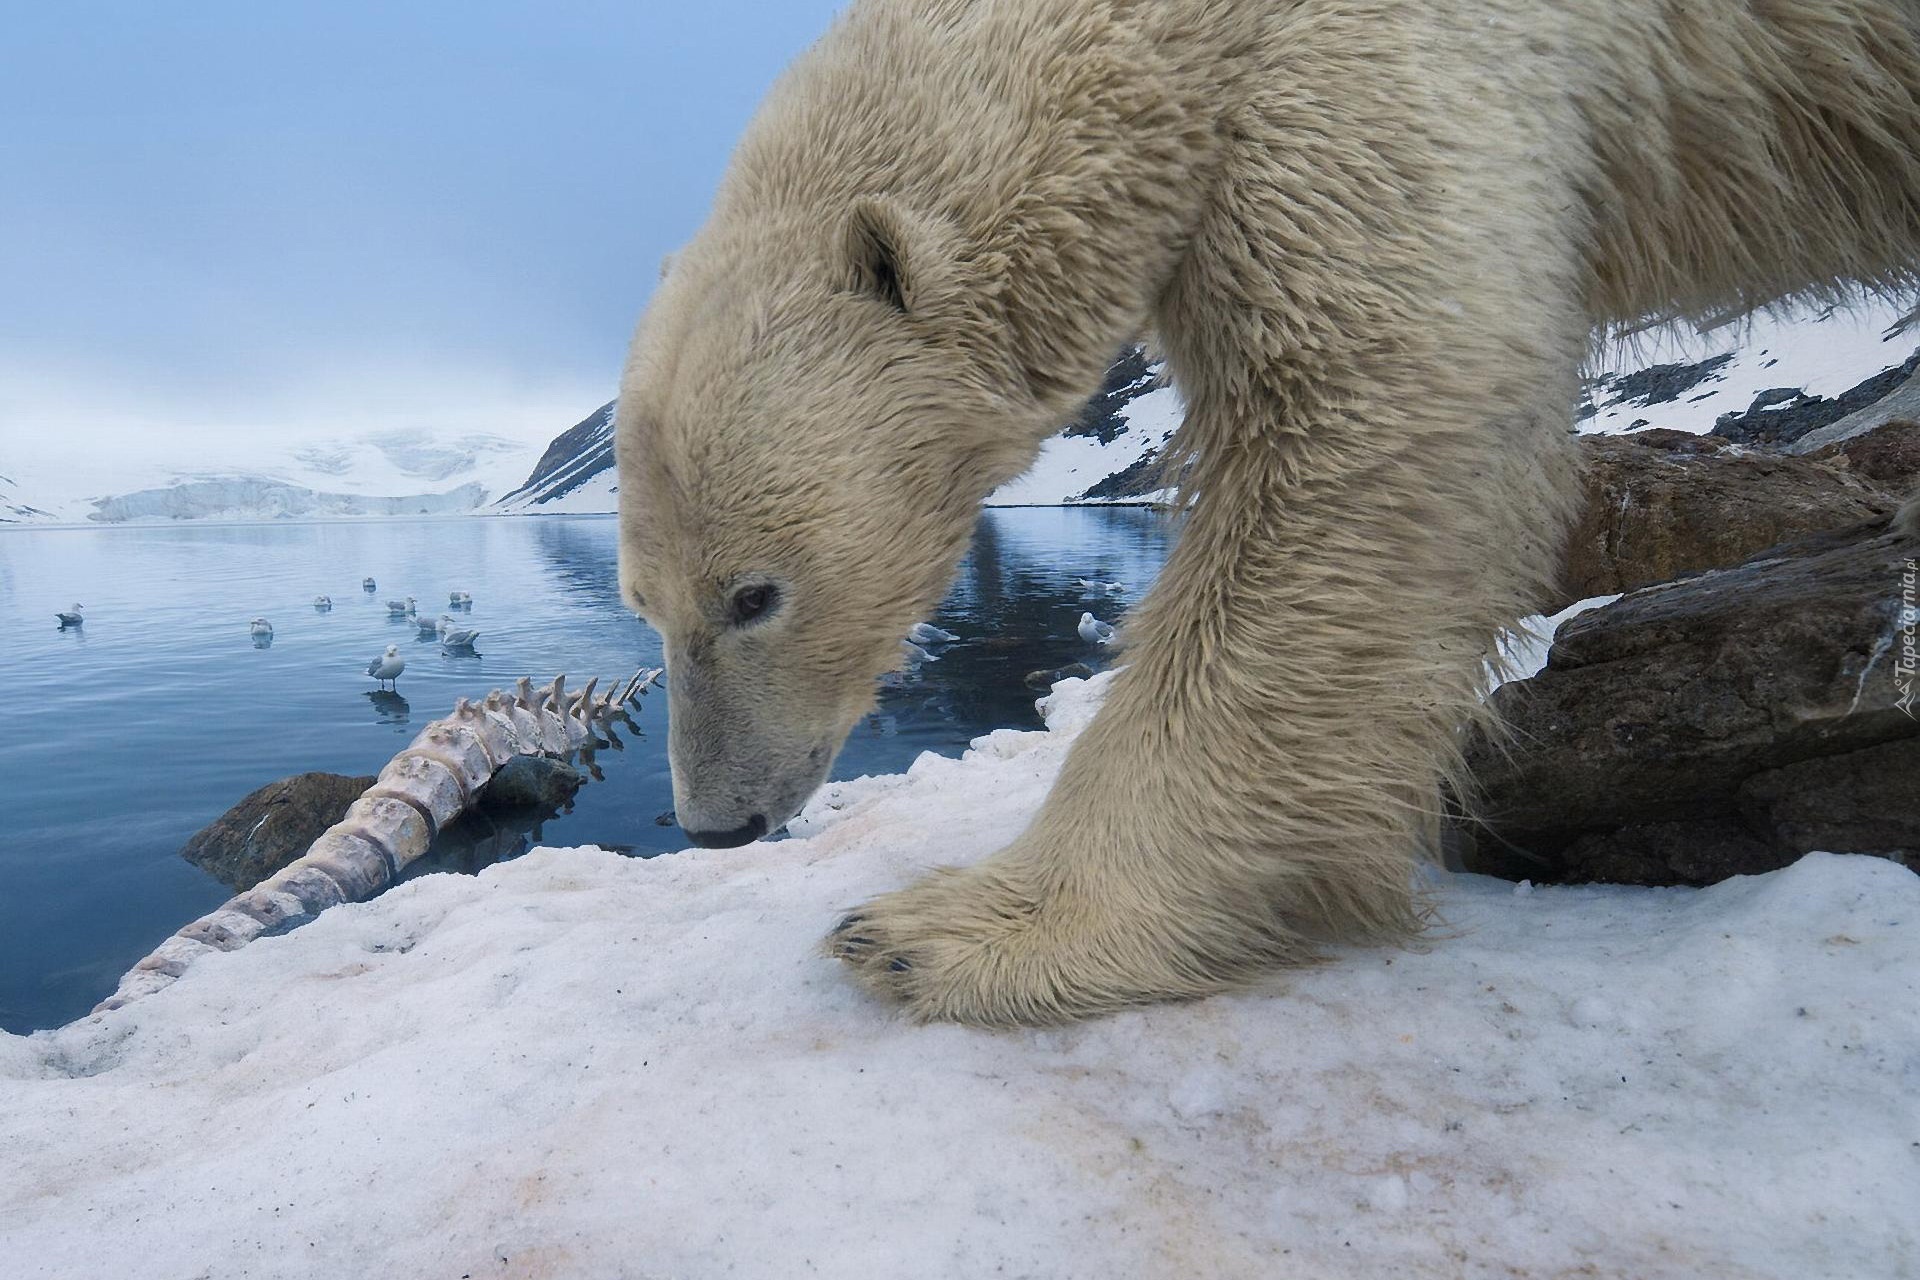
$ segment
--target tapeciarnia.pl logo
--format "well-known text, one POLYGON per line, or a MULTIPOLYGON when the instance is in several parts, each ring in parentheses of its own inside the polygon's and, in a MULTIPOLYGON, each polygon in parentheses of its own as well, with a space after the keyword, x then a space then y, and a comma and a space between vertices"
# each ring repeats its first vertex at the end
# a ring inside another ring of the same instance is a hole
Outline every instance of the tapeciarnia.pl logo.
POLYGON ((1905 562, 1901 580, 1901 606, 1898 619, 1898 654, 1893 673, 1894 683, 1899 696, 1896 706, 1911 717, 1920 719, 1920 561, 1910 559, 1905 562))

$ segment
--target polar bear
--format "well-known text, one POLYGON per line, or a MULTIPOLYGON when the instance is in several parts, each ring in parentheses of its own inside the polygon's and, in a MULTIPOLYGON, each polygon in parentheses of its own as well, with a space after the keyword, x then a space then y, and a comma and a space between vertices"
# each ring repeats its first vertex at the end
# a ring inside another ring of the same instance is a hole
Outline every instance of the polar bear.
POLYGON ((1593 332, 1670 316, 1740 313, 1791 297, 1913 288, 1920 248, 1920 4, 1896 0, 859 0, 774 88, 734 155, 708 222, 670 264, 639 328, 622 381, 617 423, 623 591, 667 645, 675 806, 696 843, 738 845, 781 826, 819 785, 907 630, 943 595, 987 493, 1022 471, 1135 334, 1155 334, 1189 406, 1177 451, 1192 509, 1161 580, 1128 624, 1127 664, 1031 826, 1008 849, 856 907, 828 947, 916 1016, 985 1025, 1044 1023, 1223 988, 1336 939, 1395 939, 1420 924, 1412 879, 1497 632, 1545 597, 1577 492, 1568 427, 1593 332))

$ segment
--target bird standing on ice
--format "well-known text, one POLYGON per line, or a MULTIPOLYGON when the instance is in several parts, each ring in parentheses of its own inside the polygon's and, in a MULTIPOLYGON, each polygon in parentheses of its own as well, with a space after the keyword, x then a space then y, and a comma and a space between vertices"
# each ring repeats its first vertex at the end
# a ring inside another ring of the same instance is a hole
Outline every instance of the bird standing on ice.
POLYGON ((1116 629, 1111 625, 1096 618, 1089 612, 1082 612, 1077 627, 1078 634, 1084 642, 1101 646, 1111 645, 1116 637, 1116 629))
POLYGON ((76 603, 67 611, 57 611, 56 615, 61 629, 81 626, 84 620, 82 614, 83 605, 76 603))
POLYGON ((386 648, 384 654, 368 663, 367 674, 382 683, 395 683, 407 664, 399 654, 398 646, 389 644, 386 648))

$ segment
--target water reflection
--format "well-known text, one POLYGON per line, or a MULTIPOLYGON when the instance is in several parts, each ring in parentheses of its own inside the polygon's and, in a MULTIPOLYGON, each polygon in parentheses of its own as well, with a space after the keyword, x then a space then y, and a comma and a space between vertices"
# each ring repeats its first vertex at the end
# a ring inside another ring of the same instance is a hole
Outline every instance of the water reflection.
MULTIPOLYGON (((192 834, 258 786, 301 771, 376 774, 414 732, 412 702, 425 722, 524 675, 543 683, 564 670, 576 689, 592 674, 614 679, 661 662, 660 642, 619 600, 616 521, 593 518, 291 523, 254 526, 0 531, 0 687, 44 690, 32 731, 0 736, 9 817, 0 834, 0 1028, 17 1032, 83 1015, 155 943, 226 898, 225 886, 173 855, 192 834), (424 652, 393 629, 415 620, 389 616, 387 598, 441 601, 468 590, 478 605, 456 612, 488 641, 485 652, 424 652), (256 651, 235 679, 236 621, 257 612, 279 622, 272 649, 256 651), (368 659, 392 643, 407 656, 408 693, 369 690, 368 659), (49 633, 44 622, 77 594, 98 606, 93 626, 49 633)), ((1083 608, 1117 622, 1119 597, 1089 598, 1076 580, 1127 583, 1133 598, 1145 591, 1174 537, 1171 523, 1140 510, 1028 510, 987 513, 949 594, 929 621, 960 638, 924 645, 933 658, 894 672, 841 753, 835 777, 902 771, 923 750, 954 754, 994 727, 1038 727, 1028 676, 1111 660, 1074 634, 1083 608)), ((643 856, 686 846, 672 823, 664 696, 655 693, 578 761, 591 781, 568 806, 531 820, 494 818, 467 858, 496 857, 527 840, 626 847, 643 856)))
POLYGON ((374 708, 378 722, 384 724, 401 725, 408 724, 410 717, 410 703, 395 691, 376 690, 366 691, 364 695, 374 708))

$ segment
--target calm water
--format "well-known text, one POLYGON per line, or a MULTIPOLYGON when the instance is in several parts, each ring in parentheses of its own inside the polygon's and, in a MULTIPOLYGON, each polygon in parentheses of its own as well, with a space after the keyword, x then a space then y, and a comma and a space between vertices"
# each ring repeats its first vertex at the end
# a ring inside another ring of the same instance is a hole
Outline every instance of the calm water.
MULTIPOLYGON (((0 532, 0 796, 0 1028, 18 1033, 84 1015, 152 945, 230 895, 220 883, 177 856, 188 837, 257 786, 309 769, 369 775, 459 697, 565 671, 573 688, 595 673, 608 680, 660 661, 659 639, 624 608, 617 591, 615 521, 588 517, 0 532), (477 656, 449 656, 388 614, 384 601, 412 595, 437 618, 451 590, 468 590, 476 602, 462 622, 481 630, 477 656), (375 696, 364 666, 390 642, 409 658, 396 698, 375 696), (59 631, 52 615, 76 600, 87 607, 84 627, 59 631), (270 648, 256 648, 246 624, 260 615, 276 628, 270 648), (330 614, 312 609, 315 594, 332 596, 330 614)), ((878 707, 848 741, 835 777, 901 770, 925 749, 950 754, 993 727, 1039 725, 1025 673, 1098 658, 1074 633, 1083 607, 1110 621, 1153 577, 1171 544, 1172 524, 1144 509, 1041 509, 986 512, 956 586, 932 621, 963 636, 936 661, 885 682, 878 707), (1090 602, 1073 582, 1078 576, 1127 584, 1125 598, 1090 602)), ((642 856, 685 847, 678 829, 655 822, 672 804, 664 741, 665 696, 656 690, 620 736, 625 749, 596 755, 603 778, 584 787, 571 808, 529 832, 503 832, 496 854, 543 843, 621 845, 642 856)), ((471 865, 475 857, 440 855, 434 866, 471 865)))

